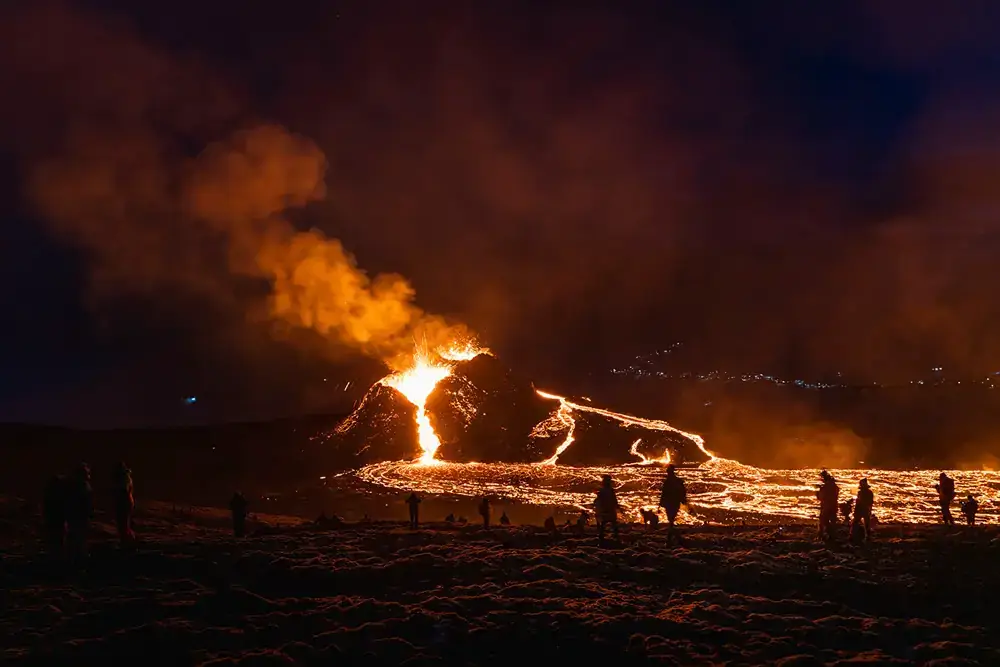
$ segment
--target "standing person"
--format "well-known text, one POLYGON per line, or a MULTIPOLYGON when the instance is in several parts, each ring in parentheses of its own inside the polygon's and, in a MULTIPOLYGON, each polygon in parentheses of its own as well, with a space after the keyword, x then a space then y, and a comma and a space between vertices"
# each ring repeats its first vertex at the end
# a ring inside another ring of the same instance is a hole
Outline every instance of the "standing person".
POLYGON ((54 557, 61 558, 65 556, 66 540, 66 516, 68 479, 62 475, 56 475, 51 478, 46 486, 43 503, 43 525, 45 548, 54 557))
POLYGON ((119 462, 112 472, 112 498, 115 510, 116 526, 121 544, 131 543, 135 537, 132 525, 132 519, 134 508, 133 480, 131 471, 124 462, 119 462))
POLYGON ((419 504, 423 501, 415 492, 411 492, 410 496, 406 500, 409 510, 409 520, 411 529, 415 529, 418 528, 419 522, 419 504))
POLYGON ((230 501, 230 507, 232 518, 233 533, 235 537, 240 538, 244 537, 246 533, 246 521, 248 514, 249 503, 242 492, 236 491, 230 501))
POLYGON ((860 532, 862 521, 864 525, 864 541, 871 539, 871 521, 874 502, 874 496, 866 477, 859 481, 853 521, 850 536, 853 541, 857 540, 860 541, 860 532))
POLYGON ((969 526, 975 525, 975 518, 979 508, 978 502, 972 494, 968 494, 967 499, 961 503, 961 510, 966 519, 969 526))
POLYGON ((599 529, 599 541, 604 541, 606 527, 610 522, 615 540, 619 539, 618 519, 619 505, 611 476, 605 473, 602 478, 602 483, 594 502, 595 512, 599 529))
POLYGON ((837 522, 839 495, 839 489, 834 478, 825 468, 820 474, 821 484, 816 495, 820 503, 819 534, 821 539, 832 539, 834 528, 837 522))
POLYGON ((934 486, 938 494, 939 501, 943 522, 947 525, 954 525, 954 520, 950 511, 950 507, 955 497, 955 491, 954 480, 946 475, 946 473, 941 472, 939 476, 939 483, 934 486))
POLYGON ((490 526, 490 521, 492 509, 489 499, 487 497, 483 497, 478 508, 479 513, 483 520, 484 528, 488 529, 490 526))
POLYGON ((66 500, 65 511, 67 530, 67 542, 70 558, 75 563, 79 563, 86 556, 87 541, 91 520, 93 516, 93 493, 91 483, 91 475, 89 467, 86 463, 79 463, 69 481, 66 488, 66 500))
POLYGON ((676 533, 675 524, 681 505, 687 504, 686 487, 684 482, 676 473, 676 467, 670 463, 667 467, 667 472, 663 482, 660 498, 660 506, 664 508, 668 521, 668 544, 672 544, 675 538, 680 542, 680 537, 676 533))

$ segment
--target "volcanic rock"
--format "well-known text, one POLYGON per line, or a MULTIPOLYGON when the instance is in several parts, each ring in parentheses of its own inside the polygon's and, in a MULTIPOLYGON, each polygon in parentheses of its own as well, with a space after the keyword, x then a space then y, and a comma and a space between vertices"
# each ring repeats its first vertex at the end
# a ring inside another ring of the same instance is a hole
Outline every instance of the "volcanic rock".
POLYGON ((601 414, 575 410, 572 415, 576 424, 573 442, 557 459, 560 464, 580 466, 607 465, 617 465, 642 462, 644 456, 648 460, 662 459, 665 452, 669 451, 671 463, 699 463, 709 459, 695 442, 679 433, 630 424, 601 414), (642 457, 630 452, 636 440, 640 441, 635 449, 642 457))
POLYGON ((538 396, 530 382, 516 376, 492 355, 481 354, 471 360, 458 363, 450 376, 440 382, 428 399, 427 408, 433 426, 440 439, 439 459, 456 462, 497 462, 524 463, 541 461, 551 456, 564 437, 564 433, 552 433, 545 437, 530 437, 534 427, 549 416, 557 405, 538 396))
POLYGON ((400 392, 376 382, 367 392, 356 409, 333 432, 345 452, 353 456, 361 464, 391 460, 411 460, 419 457, 421 452, 415 424, 416 408, 400 392))

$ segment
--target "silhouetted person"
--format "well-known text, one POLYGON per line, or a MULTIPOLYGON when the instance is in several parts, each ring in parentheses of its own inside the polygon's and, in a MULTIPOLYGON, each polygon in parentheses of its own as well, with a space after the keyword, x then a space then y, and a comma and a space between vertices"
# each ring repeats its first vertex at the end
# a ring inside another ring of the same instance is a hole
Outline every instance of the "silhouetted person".
POLYGON ((412 492, 406 501, 409 509, 409 520, 411 529, 416 529, 419 524, 419 506, 422 500, 415 492, 412 492))
POLYGON ((456 520, 455 516, 453 513, 449 513, 445 518, 445 522, 451 524, 455 522, 456 520))
POLYGON ((955 491, 954 480, 946 475, 943 471, 939 476, 939 483, 934 486, 938 494, 939 501, 943 522, 947 525, 954 525, 954 521, 950 509, 951 504, 955 497, 955 491))
POLYGON ((249 504, 242 492, 236 491, 230 501, 230 507, 232 518, 233 533, 236 538, 243 538, 246 534, 246 520, 248 516, 248 512, 249 504))
POLYGON ((499 520, 500 524, 505 526, 509 526, 511 522, 509 518, 506 514, 505 510, 504 510, 499 520))
POLYGON ((854 498, 849 498, 840 505, 841 516, 843 517, 845 526, 850 527, 851 525, 851 521, 854 505, 854 498))
POLYGON ((681 505, 686 504, 687 500, 685 483, 676 473, 676 467, 670 463, 667 467, 667 472, 662 485, 660 500, 660 506, 664 508, 668 521, 668 544, 673 543, 674 539, 680 537, 676 535, 675 524, 681 505))
POLYGON ((595 512, 598 524, 600 541, 604 540, 606 527, 610 523, 615 539, 619 538, 618 519, 619 505, 611 476, 606 474, 602 478, 602 483, 594 502, 595 512))
POLYGON ((555 522, 554 517, 550 516, 545 519, 544 524, 544 529, 551 533, 557 533, 557 527, 555 522))
POLYGON ((831 474, 824 469, 820 472, 821 484, 816 494, 820 503, 819 536, 824 539, 832 539, 834 528, 837 522, 839 495, 839 488, 831 474))
POLYGON ((43 526, 45 546, 47 551, 52 555, 60 558, 65 555, 66 538, 67 478, 62 475, 54 475, 46 485, 43 503, 43 526))
POLYGON ((121 543, 125 544, 133 541, 135 536, 132 525, 132 519, 134 507, 133 481, 131 471, 124 462, 119 462, 112 472, 112 498, 114 506, 117 532, 121 543))
POLYGON ((863 540, 868 541, 871 537, 871 526, 872 512, 874 504, 874 495, 869 485, 867 478, 863 478, 859 482, 853 521, 851 528, 850 539, 856 542, 861 540, 861 534, 860 533, 862 522, 864 531, 863 540))
POLYGON ((979 508, 978 501, 974 498, 972 494, 968 494, 967 499, 961 503, 961 510, 967 521, 967 524, 971 526, 975 524, 975 518, 979 508))
POLYGON ((66 503, 65 508, 67 531, 67 544, 70 557, 74 562, 78 562, 86 555, 87 539, 91 520, 93 516, 93 494, 90 479, 90 470, 86 463, 80 463, 68 480, 66 488, 66 503))
POLYGON ((490 525, 490 520, 492 512, 492 508, 489 500, 487 497, 483 497, 478 507, 478 511, 483 520, 483 524, 484 528, 488 529, 490 525))

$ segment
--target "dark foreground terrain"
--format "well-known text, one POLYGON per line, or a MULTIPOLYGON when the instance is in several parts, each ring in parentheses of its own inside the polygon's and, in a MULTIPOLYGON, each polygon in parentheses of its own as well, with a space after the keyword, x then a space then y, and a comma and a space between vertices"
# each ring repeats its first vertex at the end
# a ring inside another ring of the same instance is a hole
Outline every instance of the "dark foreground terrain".
POLYGON ((258 517, 257 534, 237 542, 226 533, 226 516, 217 510, 177 510, 167 505, 148 505, 136 521, 142 541, 135 553, 120 552, 111 538, 111 526, 97 522, 90 561, 83 572, 69 573, 38 555, 33 518, 8 503, 0 525, 3 559, 0 571, 0 664, 250 665, 379 664, 553 664, 630 664, 648 661, 670 664, 1000 664, 1000 611, 995 596, 1000 548, 997 529, 885 526, 869 548, 825 547, 814 540, 812 527, 688 529, 686 547, 667 547, 664 532, 629 525, 619 543, 600 549, 594 534, 550 536, 537 527, 450 527, 438 523, 413 532, 399 524, 355 524, 328 532, 291 518, 258 517))

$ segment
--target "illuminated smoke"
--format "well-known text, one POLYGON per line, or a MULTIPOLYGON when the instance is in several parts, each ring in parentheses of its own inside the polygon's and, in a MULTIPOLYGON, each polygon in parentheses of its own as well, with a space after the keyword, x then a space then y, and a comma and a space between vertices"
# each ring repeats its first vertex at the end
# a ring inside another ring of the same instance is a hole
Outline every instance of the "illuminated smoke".
POLYGON ((312 141, 278 127, 268 126, 237 134, 228 141, 211 145, 197 160, 189 177, 186 201, 193 216, 221 229, 230 240, 230 264, 233 271, 265 277, 273 286, 268 305, 272 317, 294 326, 309 329, 384 361, 395 370, 407 369, 413 359, 414 340, 423 340, 430 350, 452 344, 454 340, 469 338, 464 326, 447 324, 443 318, 427 314, 413 303, 415 291, 406 279, 393 273, 368 277, 339 241, 314 230, 299 233, 281 216, 288 207, 301 206, 325 197, 326 157, 312 141))
POLYGON ((463 337, 465 329, 416 307, 414 287, 402 276, 391 274, 367 275, 341 243, 318 230, 300 231, 286 218, 289 212, 327 198, 328 160, 313 141, 273 123, 253 121, 243 91, 196 58, 175 55, 146 40, 126 23, 107 20, 98 14, 40 2, 0 9, 0 84, 23 93, 17 104, 4 109, 5 126, 20 128, 9 140, 23 160, 26 196, 52 232, 82 250, 89 265, 89 295, 94 306, 115 305, 122 298, 136 298, 155 310, 175 301, 187 306, 192 302, 241 322, 247 313, 271 325, 272 332, 288 339, 290 330, 310 330, 325 338, 330 356, 352 351, 384 361, 395 371, 408 367, 413 357, 413 340, 426 340, 433 350, 463 337), (271 287, 265 303, 260 303, 261 282, 271 287))

